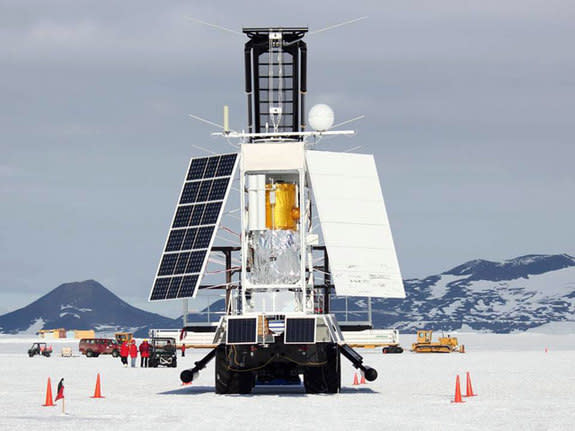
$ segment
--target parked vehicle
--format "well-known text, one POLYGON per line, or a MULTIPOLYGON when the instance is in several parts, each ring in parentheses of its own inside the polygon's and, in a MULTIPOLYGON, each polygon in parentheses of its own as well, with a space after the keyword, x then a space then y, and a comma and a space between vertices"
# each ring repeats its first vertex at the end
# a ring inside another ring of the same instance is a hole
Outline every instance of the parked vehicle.
POLYGON ((444 336, 439 338, 439 342, 432 342, 432 330, 417 330, 417 340, 414 344, 413 342, 411 351, 418 353, 446 353, 457 352, 464 353, 465 351, 464 346, 458 344, 458 340, 456 337, 444 336))
POLYGON ((149 367, 155 368, 159 366, 173 367, 177 367, 176 344, 175 338, 165 337, 160 338, 151 338, 150 348, 149 367))
POLYGON ((36 342, 38 343, 33 343, 33 344, 29 350, 28 348, 28 353, 29 357, 32 357, 36 355, 41 355, 46 357, 50 357, 52 353, 52 347, 43 342, 36 342))
POLYGON ((129 344, 133 338, 133 333, 129 332, 118 332, 114 334, 116 342, 120 345, 124 342, 128 342, 129 344))
POLYGON ((119 355, 120 346, 118 344, 115 339, 99 338, 86 338, 80 340, 79 345, 79 349, 80 353, 86 355, 86 357, 97 357, 101 354, 110 354, 114 357, 118 357, 119 355))

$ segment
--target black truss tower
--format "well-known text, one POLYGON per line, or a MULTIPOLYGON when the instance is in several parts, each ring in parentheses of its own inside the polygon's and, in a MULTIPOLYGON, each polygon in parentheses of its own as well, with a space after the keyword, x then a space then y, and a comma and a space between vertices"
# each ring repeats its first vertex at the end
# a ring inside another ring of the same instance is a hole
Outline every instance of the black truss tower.
POLYGON ((249 41, 245 44, 245 77, 246 91, 248 98, 248 128, 250 133, 274 132, 275 133, 304 131, 305 121, 304 100, 307 89, 307 46, 302 39, 308 30, 306 26, 294 28, 244 28, 243 32, 249 37, 249 41))

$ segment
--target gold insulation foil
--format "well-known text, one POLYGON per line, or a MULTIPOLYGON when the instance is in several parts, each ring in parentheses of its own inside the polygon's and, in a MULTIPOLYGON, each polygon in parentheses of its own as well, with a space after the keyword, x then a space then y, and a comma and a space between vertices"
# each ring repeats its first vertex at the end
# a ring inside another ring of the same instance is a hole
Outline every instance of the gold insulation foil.
POLYGON ((299 208, 297 206, 296 184, 291 183, 266 184, 266 228, 274 230, 296 230, 299 217, 299 208), (272 203, 272 192, 275 196, 275 201, 272 203))

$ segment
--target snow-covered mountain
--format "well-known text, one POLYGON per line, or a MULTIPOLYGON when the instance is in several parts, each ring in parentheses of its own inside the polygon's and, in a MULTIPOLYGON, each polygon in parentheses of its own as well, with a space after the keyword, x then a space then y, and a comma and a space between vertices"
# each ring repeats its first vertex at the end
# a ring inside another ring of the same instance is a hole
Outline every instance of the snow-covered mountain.
MULTIPOLYGON (((407 299, 372 299, 372 319, 375 328, 395 328, 411 332, 416 329, 453 330, 469 327, 473 329, 503 333, 521 331, 556 322, 575 322, 575 258, 566 254, 556 255, 528 255, 500 262, 473 260, 437 275, 416 279, 404 280, 407 299)), ((0 316, 0 333, 29 332, 44 328, 93 329, 100 331, 130 330, 146 337, 148 328, 181 328, 181 320, 169 318, 132 307, 94 280, 81 282, 64 284, 24 308, 0 316)), ((358 320, 366 320, 366 298, 347 298, 348 315, 358 320)), ((333 298, 332 308, 339 320, 344 320, 344 314, 337 312, 346 308, 345 299, 333 298)), ((223 308, 223 302, 212 304, 211 311, 223 308)), ((190 314, 189 321, 195 321, 201 318, 190 314)))
MULTIPOLYGON (((467 326, 473 329, 505 333, 525 330, 553 322, 575 321, 575 258, 566 254, 556 255, 529 255, 499 262, 483 260, 474 260, 439 274, 422 279, 405 280, 406 300, 372 299, 374 327, 395 327, 402 330, 424 329, 453 330, 467 326)), ((357 298, 353 305, 361 309, 366 300, 357 298)))
POLYGON ((133 307, 115 295, 99 283, 93 280, 63 284, 27 306, 0 316, 0 333, 10 333, 33 332, 44 328, 93 329, 99 332, 112 332, 122 330, 129 330, 134 332, 139 336, 147 336, 148 328, 179 328, 181 325, 179 321, 133 307))

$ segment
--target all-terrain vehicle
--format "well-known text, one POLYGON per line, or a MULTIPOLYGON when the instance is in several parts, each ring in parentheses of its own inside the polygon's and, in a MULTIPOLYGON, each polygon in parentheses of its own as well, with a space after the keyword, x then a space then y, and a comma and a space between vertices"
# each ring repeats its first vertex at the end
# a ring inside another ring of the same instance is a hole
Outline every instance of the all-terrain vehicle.
POLYGON ((173 367, 177 367, 176 345, 176 341, 174 338, 166 337, 160 338, 151 338, 150 349, 150 354, 148 366, 152 368, 157 368, 158 366, 173 367))
POLYGON ((36 355, 41 355, 46 357, 50 357, 52 353, 52 347, 47 345, 45 342, 36 342, 28 349, 28 353, 29 357, 33 357, 36 355))

